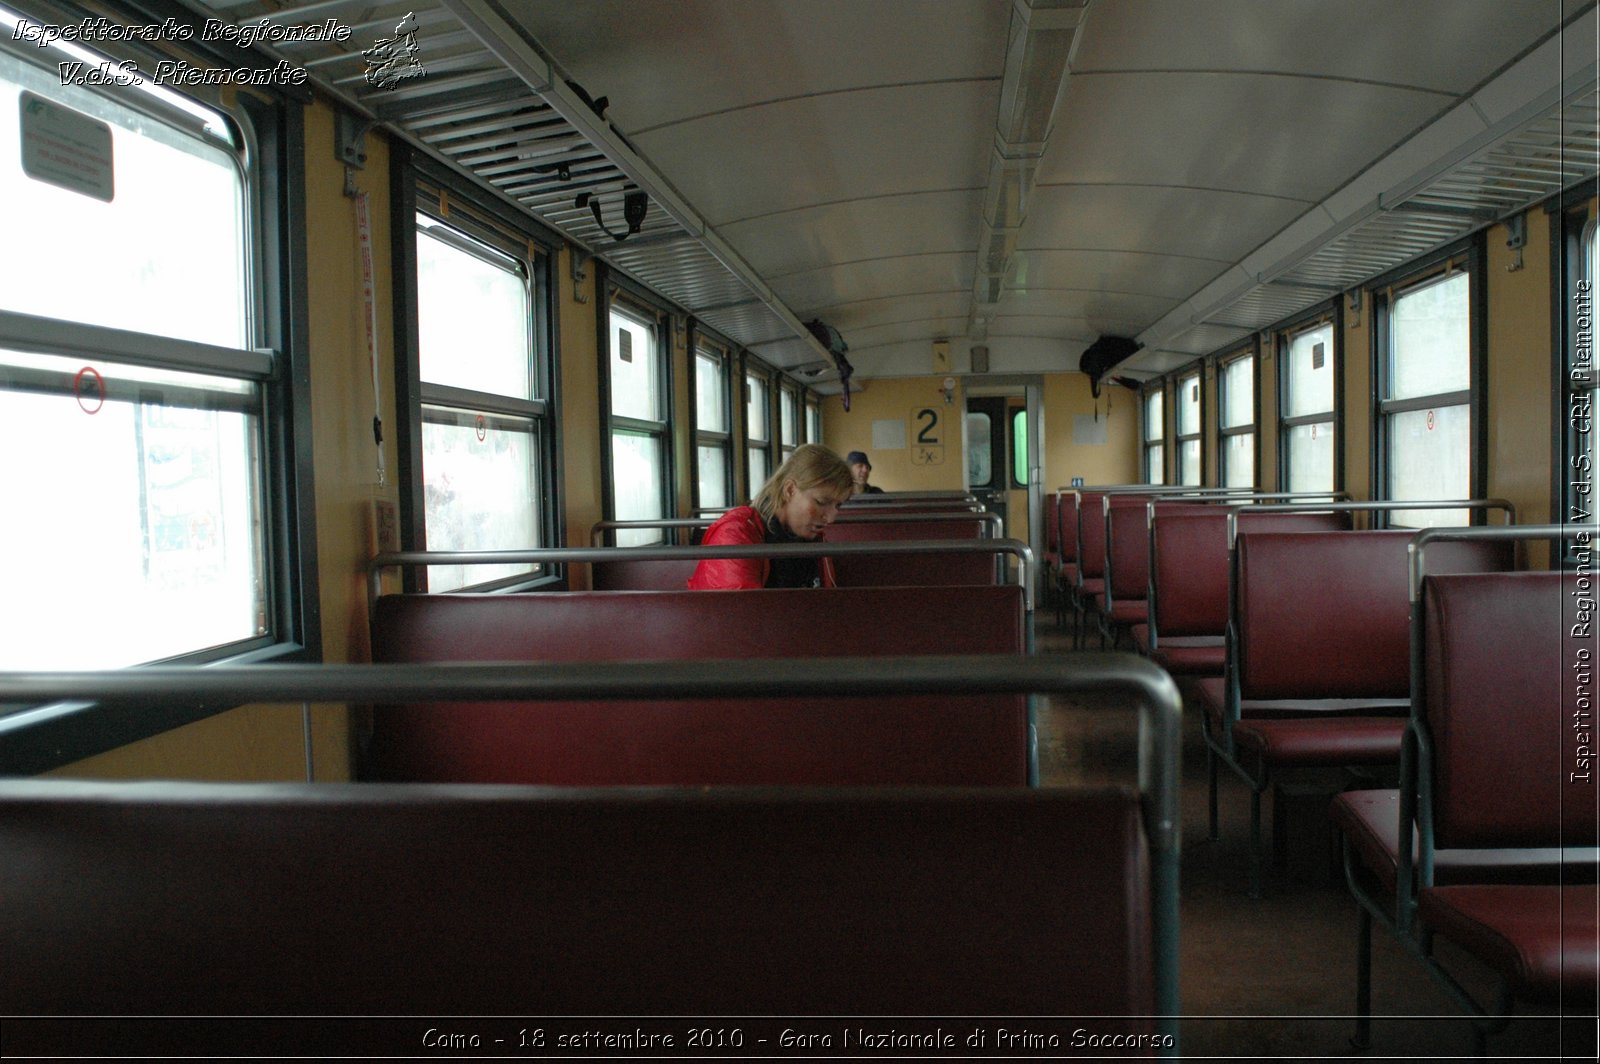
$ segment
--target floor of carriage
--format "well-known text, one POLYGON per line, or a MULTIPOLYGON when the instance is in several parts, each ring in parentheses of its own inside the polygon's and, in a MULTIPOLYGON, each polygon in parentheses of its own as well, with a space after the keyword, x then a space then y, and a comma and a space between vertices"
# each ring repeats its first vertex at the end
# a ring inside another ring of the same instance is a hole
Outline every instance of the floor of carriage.
MULTIPOLYGON (((1338 789, 1336 779, 1308 780, 1284 801, 1287 868, 1266 871, 1262 900, 1248 896, 1249 789, 1225 771, 1220 784, 1220 840, 1207 841, 1205 746, 1195 716, 1185 714, 1183 829, 1180 908, 1182 1021, 1180 1035, 1184 1058, 1324 1059, 1328 1058, 1471 1057, 1473 1032, 1462 1011, 1389 933, 1375 926, 1373 941, 1373 1031, 1370 1051, 1358 1056, 1349 1044, 1354 1031, 1356 909, 1337 864, 1336 837, 1326 815, 1326 790, 1338 789)), ((1052 697, 1039 713, 1040 782, 1050 785, 1131 781, 1136 752, 1136 723, 1113 698, 1089 696, 1052 697)), ((1488 1039, 1489 1057, 1595 1056, 1595 1023, 1525 1017, 1488 1039)), ((1045 615, 1037 636, 1040 653, 1071 653, 1071 638, 1045 615)), ((1448 942, 1439 951, 1487 1002, 1488 980, 1464 958, 1450 958, 1448 942)), ((1271 804, 1263 802, 1263 831, 1271 838, 1271 804)))

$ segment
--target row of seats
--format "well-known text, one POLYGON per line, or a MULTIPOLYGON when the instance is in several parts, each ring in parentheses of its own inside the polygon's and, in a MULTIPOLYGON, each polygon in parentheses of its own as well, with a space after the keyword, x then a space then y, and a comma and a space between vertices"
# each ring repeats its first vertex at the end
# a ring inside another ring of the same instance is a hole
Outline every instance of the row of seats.
MULTIPOLYGON (((1390 930, 1474 1019, 1480 1056, 1487 1035, 1505 1026, 1516 1003, 1591 1013, 1600 987, 1600 890, 1600 806, 1593 776, 1592 669, 1597 643, 1581 602, 1592 599, 1592 562, 1578 571, 1464 573, 1443 555, 1467 546, 1575 534, 1570 528, 1436 530, 1419 535, 1413 553, 1413 664, 1399 788, 1347 792, 1336 797, 1331 812, 1343 835, 1347 883, 1359 904, 1356 1043, 1370 1043, 1372 920, 1390 930), (1498 986, 1491 1003, 1476 999, 1434 949, 1437 939, 1446 939, 1491 971, 1498 986)), ((1585 558, 1600 527, 1581 531, 1585 558)))
MULTIPOLYGON (((1029 587, 981 583, 801 591, 383 595, 373 604, 375 666, 134 671, 153 697, 345 700, 374 706, 369 782, 349 785, 103 785, 34 780, 0 784, 0 847, 19 858, 0 867, 1 1006, 13 1013, 104 1011, 107 1000, 131 1012, 576 1014, 1123 1015, 1144 1049, 1176 1055, 1177 699, 1165 674, 1131 657, 1050 661, 1031 657, 1029 587), (1146 790, 1042 791, 1034 783, 1029 693, 1090 687, 1129 690, 1153 730, 1139 774, 1146 790)), ((99 674, 74 674, 53 693, 95 698, 99 674)), ((50 698, 47 691, 0 679, 6 701, 50 698)), ((71 1049, 72 1029, 54 1026, 40 1051, 71 1049)), ((836 543, 814 549, 841 557, 884 546, 836 543)))
MULTIPOLYGON (((1600 988, 1600 946, 1596 791, 1590 775, 1594 745, 1586 710, 1593 693, 1587 675, 1598 646, 1582 612, 1593 598, 1591 574, 1515 572, 1515 540, 1574 536, 1572 528, 1477 528, 1413 532, 1351 531, 1350 511, 1392 508, 1382 503, 1329 505, 1316 512, 1269 506, 1206 505, 1151 496, 1140 500, 1147 520, 1147 623, 1130 629, 1138 649, 1183 678, 1197 700, 1210 763, 1211 835, 1216 838, 1216 766, 1227 765, 1252 786, 1251 892, 1259 897, 1261 869, 1260 796, 1279 776, 1302 768, 1359 767, 1399 776, 1399 788, 1348 791, 1335 798, 1332 815, 1346 839, 1347 879, 1360 905, 1357 990, 1358 1045, 1370 1042, 1372 920, 1391 929, 1475 1020, 1479 1039, 1505 1025, 1514 1004, 1591 1007, 1600 988), (1473 997, 1468 979, 1435 954, 1434 941, 1446 938, 1498 981, 1493 1003, 1473 997)), ((1103 577, 1111 595, 1087 606, 1110 618, 1127 586, 1116 583, 1120 538, 1139 542, 1137 522, 1118 520, 1134 503, 1110 495, 1101 497, 1103 577)), ((1587 545, 1598 532, 1592 526, 1576 534, 1587 545)))

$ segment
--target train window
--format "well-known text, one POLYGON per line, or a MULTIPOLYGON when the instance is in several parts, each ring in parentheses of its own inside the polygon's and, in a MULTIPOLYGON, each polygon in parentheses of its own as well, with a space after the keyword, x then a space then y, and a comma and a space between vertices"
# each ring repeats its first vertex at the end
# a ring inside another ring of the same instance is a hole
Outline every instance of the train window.
POLYGON ((1177 418, 1179 465, 1179 484, 1186 486, 1199 486, 1202 482, 1202 436, 1201 374, 1198 369, 1192 373, 1179 377, 1177 385, 1178 393, 1177 418))
POLYGON ((786 382, 780 385, 780 442, 782 458, 786 460, 799 443, 800 419, 799 391, 786 382))
POLYGON ((1280 379, 1282 386, 1280 433, 1283 467, 1286 473, 1281 485, 1288 491, 1336 491, 1336 415, 1335 392, 1338 363, 1332 321, 1324 321, 1280 338, 1280 379))
MULTIPOLYGON (((172 658, 220 657, 265 647, 291 634, 278 631, 266 528, 278 518, 268 499, 268 396, 278 354, 261 348, 269 334, 257 262, 257 187, 247 159, 244 114, 221 113, 152 83, 76 86, 56 68, 57 61, 102 59, 76 46, 71 53, 33 46, 26 57, 0 47, 0 195, 8 205, 4 254, 0 256, 0 455, 4 455, 8 519, 0 523, 0 554, 9 560, 5 609, 0 615, 0 668, 104 668, 172 658)), ((9 41, 16 22, 0 11, 0 36, 9 41)))
POLYGON ((769 378, 763 373, 747 368, 745 377, 746 389, 746 409, 745 416, 748 494, 753 498, 765 484, 771 472, 770 391, 769 378))
POLYGON ((729 356, 724 349, 705 344, 698 344, 694 363, 696 402, 695 410, 697 487, 696 506, 703 508, 724 508, 732 505, 729 356))
MULTIPOLYGON (((547 542, 544 498, 550 446, 546 389, 541 371, 537 275, 545 263, 529 256, 527 240, 477 218, 451 194, 448 219, 441 190, 424 183, 418 185, 415 221, 415 272, 417 387, 407 399, 420 449, 421 471, 410 478, 421 496, 421 539, 426 549, 471 551, 537 548, 547 542)), ((429 567, 427 577, 431 591, 515 583, 539 574, 538 567, 515 565, 429 567)))
POLYGON ((806 442, 822 443, 822 436, 821 412, 819 404, 815 398, 808 397, 806 404, 806 442))
POLYGON ((1164 386, 1158 383, 1157 387, 1145 395, 1143 403, 1144 483, 1156 485, 1165 484, 1164 461, 1164 386))
MULTIPOLYGON (((615 520, 646 520, 666 517, 671 440, 667 414, 667 358, 657 315, 639 306, 613 297, 609 317, 609 390, 611 487, 612 514, 615 520)), ((634 546, 663 541, 659 530, 632 530, 617 532, 617 546, 634 546)))
MULTIPOLYGON (((1386 473, 1386 497, 1393 500, 1468 498, 1471 493, 1471 314, 1469 274, 1455 269, 1394 293, 1380 305, 1387 323, 1379 341, 1382 364, 1380 460, 1386 473)), ((1464 510, 1395 511, 1390 522, 1400 526, 1465 525, 1471 516, 1464 510)))
POLYGON ((1250 488, 1255 486, 1255 359, 1253 354, 1246 354, 1222 360, 1219 369, 1218 414, 1220 444, 1221 486, 1231 488, 1250 488))

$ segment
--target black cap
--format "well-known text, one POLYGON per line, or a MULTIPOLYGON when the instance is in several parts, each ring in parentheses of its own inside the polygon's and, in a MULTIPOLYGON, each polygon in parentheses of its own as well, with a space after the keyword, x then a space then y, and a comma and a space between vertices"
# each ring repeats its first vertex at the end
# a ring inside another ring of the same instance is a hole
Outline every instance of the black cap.
POLYGON ((860 451, 850 451, 846 458, 846 463, 851 465, 858 463, 866 465, 870 470, 871 464, 866 454, 860 451))

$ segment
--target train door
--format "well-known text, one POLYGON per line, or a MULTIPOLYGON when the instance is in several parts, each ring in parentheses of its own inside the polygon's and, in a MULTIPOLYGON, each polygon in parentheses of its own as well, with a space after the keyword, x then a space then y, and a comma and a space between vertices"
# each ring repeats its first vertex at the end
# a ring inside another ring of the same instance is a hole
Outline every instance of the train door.
POLYGON ((967 487, 989 510, 1002 514, 1006 535, 1030 544, 1036 557, 1043 557, 1043 380, 1032 375, 988 379, 988 383, 967 389, 966 410, 967 487))
POLYGON ((998 513, 1005 519, 1008 512, 1011 469, 1006 397, 1001 395, 968 397, 966 404, 967 488, 992 512, 998 513))

